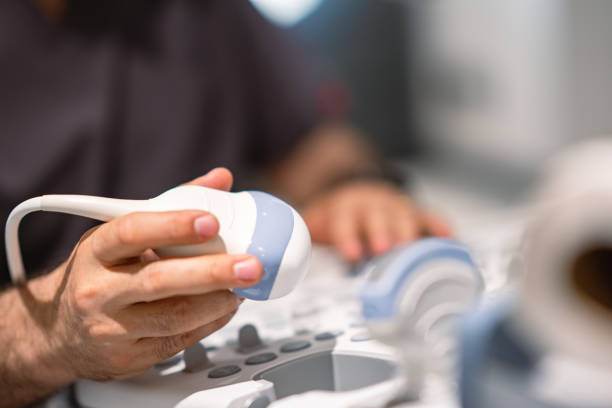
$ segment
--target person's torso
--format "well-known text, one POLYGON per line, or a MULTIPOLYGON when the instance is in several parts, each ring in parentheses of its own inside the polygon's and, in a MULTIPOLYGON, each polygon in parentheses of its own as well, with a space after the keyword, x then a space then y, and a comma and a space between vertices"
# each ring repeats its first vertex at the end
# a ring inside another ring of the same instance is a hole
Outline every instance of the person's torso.
MULTIPOLYGON (((238 179, 247 177, 251 136, 252 113, 245 90, 243 70, 248 69, 240 61, 236 48, 244 39, 228 28, 221 2, 168 2, 157 12, 144 40, 129 42, 113 31, 89 37, 71 30, 48 25, 27 1, 17 0, 2 3, 0 7, 0 195, 0 214, 7 215, 12 207, 32 196, 53 193, 91 194, 125 198, 145 199, 197 176, 216 166, 231 167, 238 179)), ((23 251, 27 269, 33 271, 62 260, 90 223, 77 217, 63 215, 33 214, 24 219, 21 230, 23 251)), ((0 270, 7 274, 3 244, 0 253, 0 270)))

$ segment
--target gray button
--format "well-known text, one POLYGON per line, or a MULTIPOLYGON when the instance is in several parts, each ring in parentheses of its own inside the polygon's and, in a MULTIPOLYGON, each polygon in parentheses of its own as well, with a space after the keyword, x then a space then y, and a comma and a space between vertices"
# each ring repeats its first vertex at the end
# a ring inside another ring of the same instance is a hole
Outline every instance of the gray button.
POLYGON ((185 366, 184 371, 189 372, 197 372, 212 367, 213 365, 208 358, 207 354, 206 349, 201 343, 198 342, 185 349, 183 356, 185 362, 185 366))
POLYGON ((253 365, 262 364, 273 360, 277 358, 277 355, 273 353, 269 352, 265 353, 261 353, 250 357, 245 360, 245 364, 249 365, 253 365))
POLYGON ((371 340, 371 337, 369 333, 364 331, 356 334, 351 337, 351 341, 356 342, 366 341, 371 340))
POLYGON ((310 330, 306 329, 300 329, 296 331, 295 334, 296 335, 300 336, 309 334, 311 333, 310 330))
POLYGON ((311 343, 307 341, 298 340, 296 341, 292 341, 287 343, 282 346, 281 345, 280 351, 286 353, 299 351, 307 348, 310 347, 311 343))
POLYGON ((343 334, 343 331, 338 330, 340 331, 328 331, 320 333, 315 336, 315 340, 319 341, 323 341, 333 339, 343 334))
POLYGON ((226 366, 220 367, 209 372, 208 377, 213 379, 217 378, 221 378, 233 375, 241 371, 241 368, 236 365, 228 365, 226 366))
POLYGON ((238 351, 244 353, 248 353, 253 351, 265 347, 261 339, 258 334, 257 330, 254 325, 250 324, 246 324, 240 328, 239 332, 238 347, 238 351))

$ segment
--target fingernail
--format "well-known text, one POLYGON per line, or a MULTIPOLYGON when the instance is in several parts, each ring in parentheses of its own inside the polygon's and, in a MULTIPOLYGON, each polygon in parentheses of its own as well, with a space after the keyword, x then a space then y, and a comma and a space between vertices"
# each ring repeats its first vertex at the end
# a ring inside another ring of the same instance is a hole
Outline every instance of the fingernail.
POLYGON ((248 281, 257 279, 260 273, 260 266, 258 261, 254 258, 250 258, 234 264, 233 268, 235 275, 239 280, 248 281))
POLYGON ((245 301, 245 298, 243 297, 239 297, 239 302, 241 303, 245 301))
POLYGON ((211 215, 205 215, 198 218, 194 221, 194 227, 197 234, 202 237, 210 237, 216 235, 218 231, 219 226, 217 220, 211 215))
POLYGON ((446 225, 442 225, 444 226, 441 226, 438 234, 442 237, 449 238, 453 237, 453 232, 450 226, 446 225))
POLYGON ((379 236, 373 240, 373 243, 372 248, 376 255, 382 254, 383 253, 389 250, 392 246, 392 240, 385 236, 379 236))

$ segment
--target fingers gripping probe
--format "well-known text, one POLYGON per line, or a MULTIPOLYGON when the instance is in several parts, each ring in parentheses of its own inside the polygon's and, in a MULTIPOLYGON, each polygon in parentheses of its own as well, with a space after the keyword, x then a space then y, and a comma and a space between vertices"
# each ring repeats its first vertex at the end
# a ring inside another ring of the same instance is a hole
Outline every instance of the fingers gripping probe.
POLYGON ((310 263, 311 243, 309 232, 302 218, 292 207, 275 197, 266 193, 255 191, 232 193, 199 186, 179 186, 149 200, 128 200, 79 195, 46 195, 29 199, 14 208, 7 220, 5 234, 7 259, 13 283, 25 282, 26 278, 19 242, 18 229, 22 218, 31 212, 40 211, 66 213, 106 221, 133 212, 165 211, 195 209, 209 211, 217 217, 220 227, 218 237, 203 244, 158 248, 154 249, 161 257, 178 256, 190 256, 217 253, 247 253, 259 259, 264 269, 263 279, 255 286, 233 290, 236 294, 255 300, 263 300, 277 298, 288 294, 305 276, 310 263))

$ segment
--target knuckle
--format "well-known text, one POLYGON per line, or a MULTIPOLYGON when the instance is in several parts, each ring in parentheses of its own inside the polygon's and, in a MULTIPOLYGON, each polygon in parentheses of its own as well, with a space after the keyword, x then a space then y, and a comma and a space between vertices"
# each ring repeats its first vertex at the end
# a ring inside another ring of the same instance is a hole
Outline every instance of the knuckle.
POLYGON ((214 322, 214 325, 213 330, 215 331, 221 328, 227 324, 232 318, 235 315, 232 313, 230 314, 228 314, 218 319, 214 322))
POLYGON ((342 193, 338 195, 337 199, 332 202, 331 207, 332 207, 332 211, 337 214, 340 213, 345 213, 346 208, 351 208, 352 204, 353 204, 351 200, 343 193, 342 193))
POLYGON ((170 332, 173 325, 172 315, 168 313, 161 313, 156 315, 152 319, 152 324, 154 325, 156 330, 162 333, 166 333, 170 332))
POLYGON ((151 262, 144 267, 143 276, 143 281, 142 285, 145 292, 149 294, 154 294, 160 292, 163 288, 163 270, 159 266, 158 262, 151 262))
POLYGON ((154 354, 157 359, 164 359, 169 357, 173 355, 177 352, 182 349, 185 342, 184 338, 185 334, 181 334, 181 335, 165 337, 159 339, 154 348, 154 354))
POLYGON ((167 223, 167 233, 168 237, 172 240, 179 240, 183 238, 188 235, 191 229, 187 227, 191 218, 190 214, 178 213, 180 214, 170 216, 167 223))
POLYGON ((159 316, 159 329, 165 332, 175 333, 175 332, 183 330, 188 324, 191 310, 190 302, 186 300, 177 300, 170 306, 159 316))
POLYGON ((166 306, 158 313, 151 315, 150 323, 154 328, 157 331, 161 333, 171 334, 182 331, 189 323, 191 307, 189 301, 177 300, 166 306))
POLYGON ((87 333, 89 337, 94 340, 103 340, 115 337, 116 333, 115 329, 112 325, 108 324, 92 324, 87 327, 87 333))
POLYGON ((124 245, 129 245, 134 244, 137 240, 137 231, 138 229, 133 215, 129 214, 118 219, 116 225, 116 230, 117 238, 120 243, 124 245))
POLYGON ((216 292, 216 295, 214 305, 215 310, 224 315, 232 312, 238 308, 238 297, 234 294, 228 290, 225 290, 216 292))
POLYGON ((73 296, 75 305, 78 310, 83 311, 91 309, 96 300, 100 295, 100 289, 98 286, 90 285, 80 285, 75 291, 73 296))
POLYGON ((86 240, 87 243, 89 241, 90 249, 95 258, 99 259, 103 259, 105 254, 104 254, 106 246, 104 242, 102 230, 106 227, 104 225, 97 230, 92 233, 89 240, 86 240))
POLYGON ((192 343, 196 340, 197 340, 197 330, 191 330, 193 331, 186 332, 180 335, 180 341, 182 345, 181 347, 184 347, 192 343))
POLYGON ((223 304, 231 310, 233 310, 237 308, 238 304, 237 299, 238 301, 238 296, 232 292, 228 290, 223 290, 225 291, 222 291, 223 296, 222 298, 223 304))
POLYGON ((178 298, 173 304, 171 308, 172 315, 174 315, 178 320, 183 320, 189 316, 189 312, 192 310, 193 306, 191 301, 187 298, 178 298))
POLYGON ((129 369, 134 363, 134 356, 130 353, 119 351, 115 351, 117 352, 110 353, 107 360, 111 370, 116 373, 121 373, 129 369))
POLYGON ((340 225, 336 224, 335 226, 334 224, 334 228, 332 231, 332 237, 335 242, 342 242, 346 240, 352 239, 354 236, 353 232, 351 228, 348 228, 344 225, 340 225))
POLYGON ((163 218, 163 233, 166 238, 173 241, 181 238, 182 234, 181 229, 180 217, 178 217, 174 214, 166 214, 163 218))
POLYGON ((208 269, 208 274, 213 282, 223 282, 227 281, 227 271, 228 267, 225 262, 221 262, 219 259, 215 258, 209 261, 207 269, 208 269))

